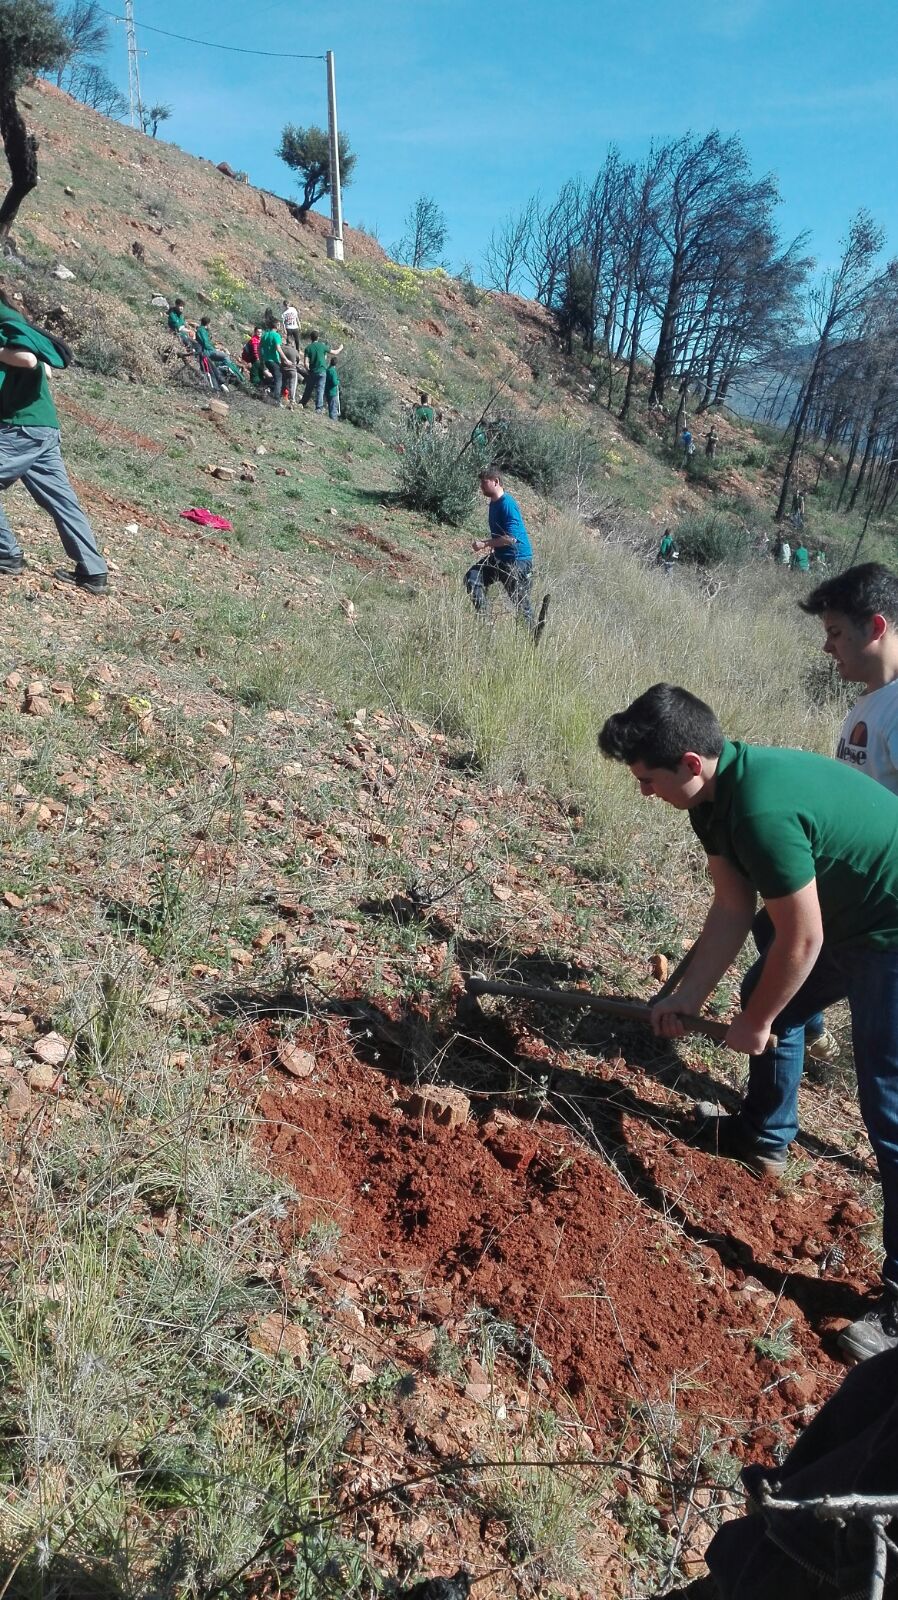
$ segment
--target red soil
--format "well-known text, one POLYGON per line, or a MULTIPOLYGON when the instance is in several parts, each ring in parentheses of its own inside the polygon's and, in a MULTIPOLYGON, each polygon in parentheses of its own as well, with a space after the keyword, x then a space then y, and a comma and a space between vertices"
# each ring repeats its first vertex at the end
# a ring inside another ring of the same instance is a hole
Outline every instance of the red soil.
POLYGON ((620 1416, 626 1402, 675 1398, 678 1408, 703 1416, 754 1424, 753 1445, 771 1445, 770 1425, 787 1424, 821 1402, 845 1373, 832 1341, 834 1323, 856 1312, 856 1292, 870 1286, 859 1229, 869 1218, 853 1197, 848 1172, 820 1160, 792 1189, 760 1182, 732 1163, 716 1160, 673 1136, 651 1112, 653 1078, 619 1060, 595 1063, 594 1074, 563 1072, 565 1097, 554 1091, 542 1119, 531 1123, 487 1114, 449 1130, 409 1113, 409 1091, 359 1026, 333 1020, 314 1022, 302 1035, 303 1048, 316 1053, 316 1072, 302 1084, 286 1078, 273 1061, 277 1038, 264 1023, 241 1035, 241 1053, 269 1072, 260 1089, 261 1135, 277 1168, 301 1196, 289 1229, 295 1237, 324 1214, 339 1222, 343 1258, 384 1281, 385 1321, 451 1321, 476 1301, 527 1332, 551 1364, 555 1385, 572 1395, 585 1421, 602 1425, 620 1416), (590 1122, 613 1155, 605 1160, 557 1119, 581 1085, 590 1122), (789 1320, 798 1355, 776 1364, 756 1352, 752 1341, 789 1320), (415 1279, 414 1305, 398 1291, 396 1272, 415 1279), (834 1267, 828 1255, 837 1244, 844 1260, 834 1267))

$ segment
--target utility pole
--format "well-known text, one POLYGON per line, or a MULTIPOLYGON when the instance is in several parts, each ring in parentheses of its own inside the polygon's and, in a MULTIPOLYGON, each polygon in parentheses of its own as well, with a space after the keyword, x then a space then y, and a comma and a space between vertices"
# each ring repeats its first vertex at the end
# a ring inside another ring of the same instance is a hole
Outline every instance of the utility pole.
POLYGON ((326 53, 330 178, 332 233, 327 242, 328 259, 342 262, 344 255, 342 205, 339 154, 339 142, 336 99, 334 57, 334 52, 329 49, 326 53))
POLYGON ((133 0, 125 0, 125 19, 128 55, 129 98, 130 120, 131 126, 143 128, 143 110, 139 74, 139 55, 136 38, 133 0))

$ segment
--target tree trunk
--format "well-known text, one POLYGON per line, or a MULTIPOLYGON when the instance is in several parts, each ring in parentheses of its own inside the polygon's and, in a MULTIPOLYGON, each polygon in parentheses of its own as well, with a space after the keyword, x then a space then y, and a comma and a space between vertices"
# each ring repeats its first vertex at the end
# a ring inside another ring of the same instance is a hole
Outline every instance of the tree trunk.
POLYGON ((877 426, 878 419, 874 417, 869 425, 866 445, 857 478, 846 510, 850 514, 854 508, 866 477, 867 470, 878 441, 877 426))
MULTIPOLYGON (((848 458, 835 507, 837 512, 840 508, 854 465, 862 431, 860 423, 855 428, 852 436, 848 458)), ((818 472, 818 483, 820 475, 818 472)))
POLYGON ((653 367, 653 377, 649 403, 663 405, 665 389, 673 369, 673 360, 682 288, 679 275, 676 268, 671 277, 662 319, 653 367))
POLYGON ((631 329, 631 340, 626 382, 619 418, 622 422, 627 418, 631 402, 637 364, 642 318, 642 294, 637 290, 631 329))
POLYGON ((0 240, 7 237, 22 203, 38 183, 38 166, 37 162, 38 142, 36 136, 28 131, 17 104, 15 92, 9 85, 3 85, 0 89, 0 132, 11 178, 10 186, 0 206, 0 240))
POLYGON ((777 523, 782 522, 791 485, 795 463, 802 445, 809 415, 816 398, 819 375, 828 346, 827 330, 820 338, 817 351, 802 394, 795 411, 793 440, 784 472, 775 519, 777 523))

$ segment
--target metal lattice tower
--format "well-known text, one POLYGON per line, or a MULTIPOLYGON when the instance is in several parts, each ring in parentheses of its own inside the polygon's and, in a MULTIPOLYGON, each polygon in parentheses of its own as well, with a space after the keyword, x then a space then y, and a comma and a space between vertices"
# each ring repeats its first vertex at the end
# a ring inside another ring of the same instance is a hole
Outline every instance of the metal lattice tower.
POLYGON ((128 55, 130 125, 143 128, 143 109, 141 95, 139 72, 139 56, 135 29, 133 0, 125 0, 125 19, 128 55))

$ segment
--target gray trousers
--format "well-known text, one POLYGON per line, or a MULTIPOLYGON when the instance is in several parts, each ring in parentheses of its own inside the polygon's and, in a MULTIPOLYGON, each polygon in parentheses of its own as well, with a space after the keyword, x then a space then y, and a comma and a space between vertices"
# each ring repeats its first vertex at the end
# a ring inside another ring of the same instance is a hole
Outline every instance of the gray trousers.
MULTIPOLYGON (((59 429, 47 427, 23 427, 0 425, 0 490, 7 489, 17 482, 21 482, 35 502, 52 517, 66 553, 74 563, 80 577, 107 575, 107 567, 66 472, 61 453, 59 429)), ((0 504, 0 560, 21 558, 22 551, 0 504)))

